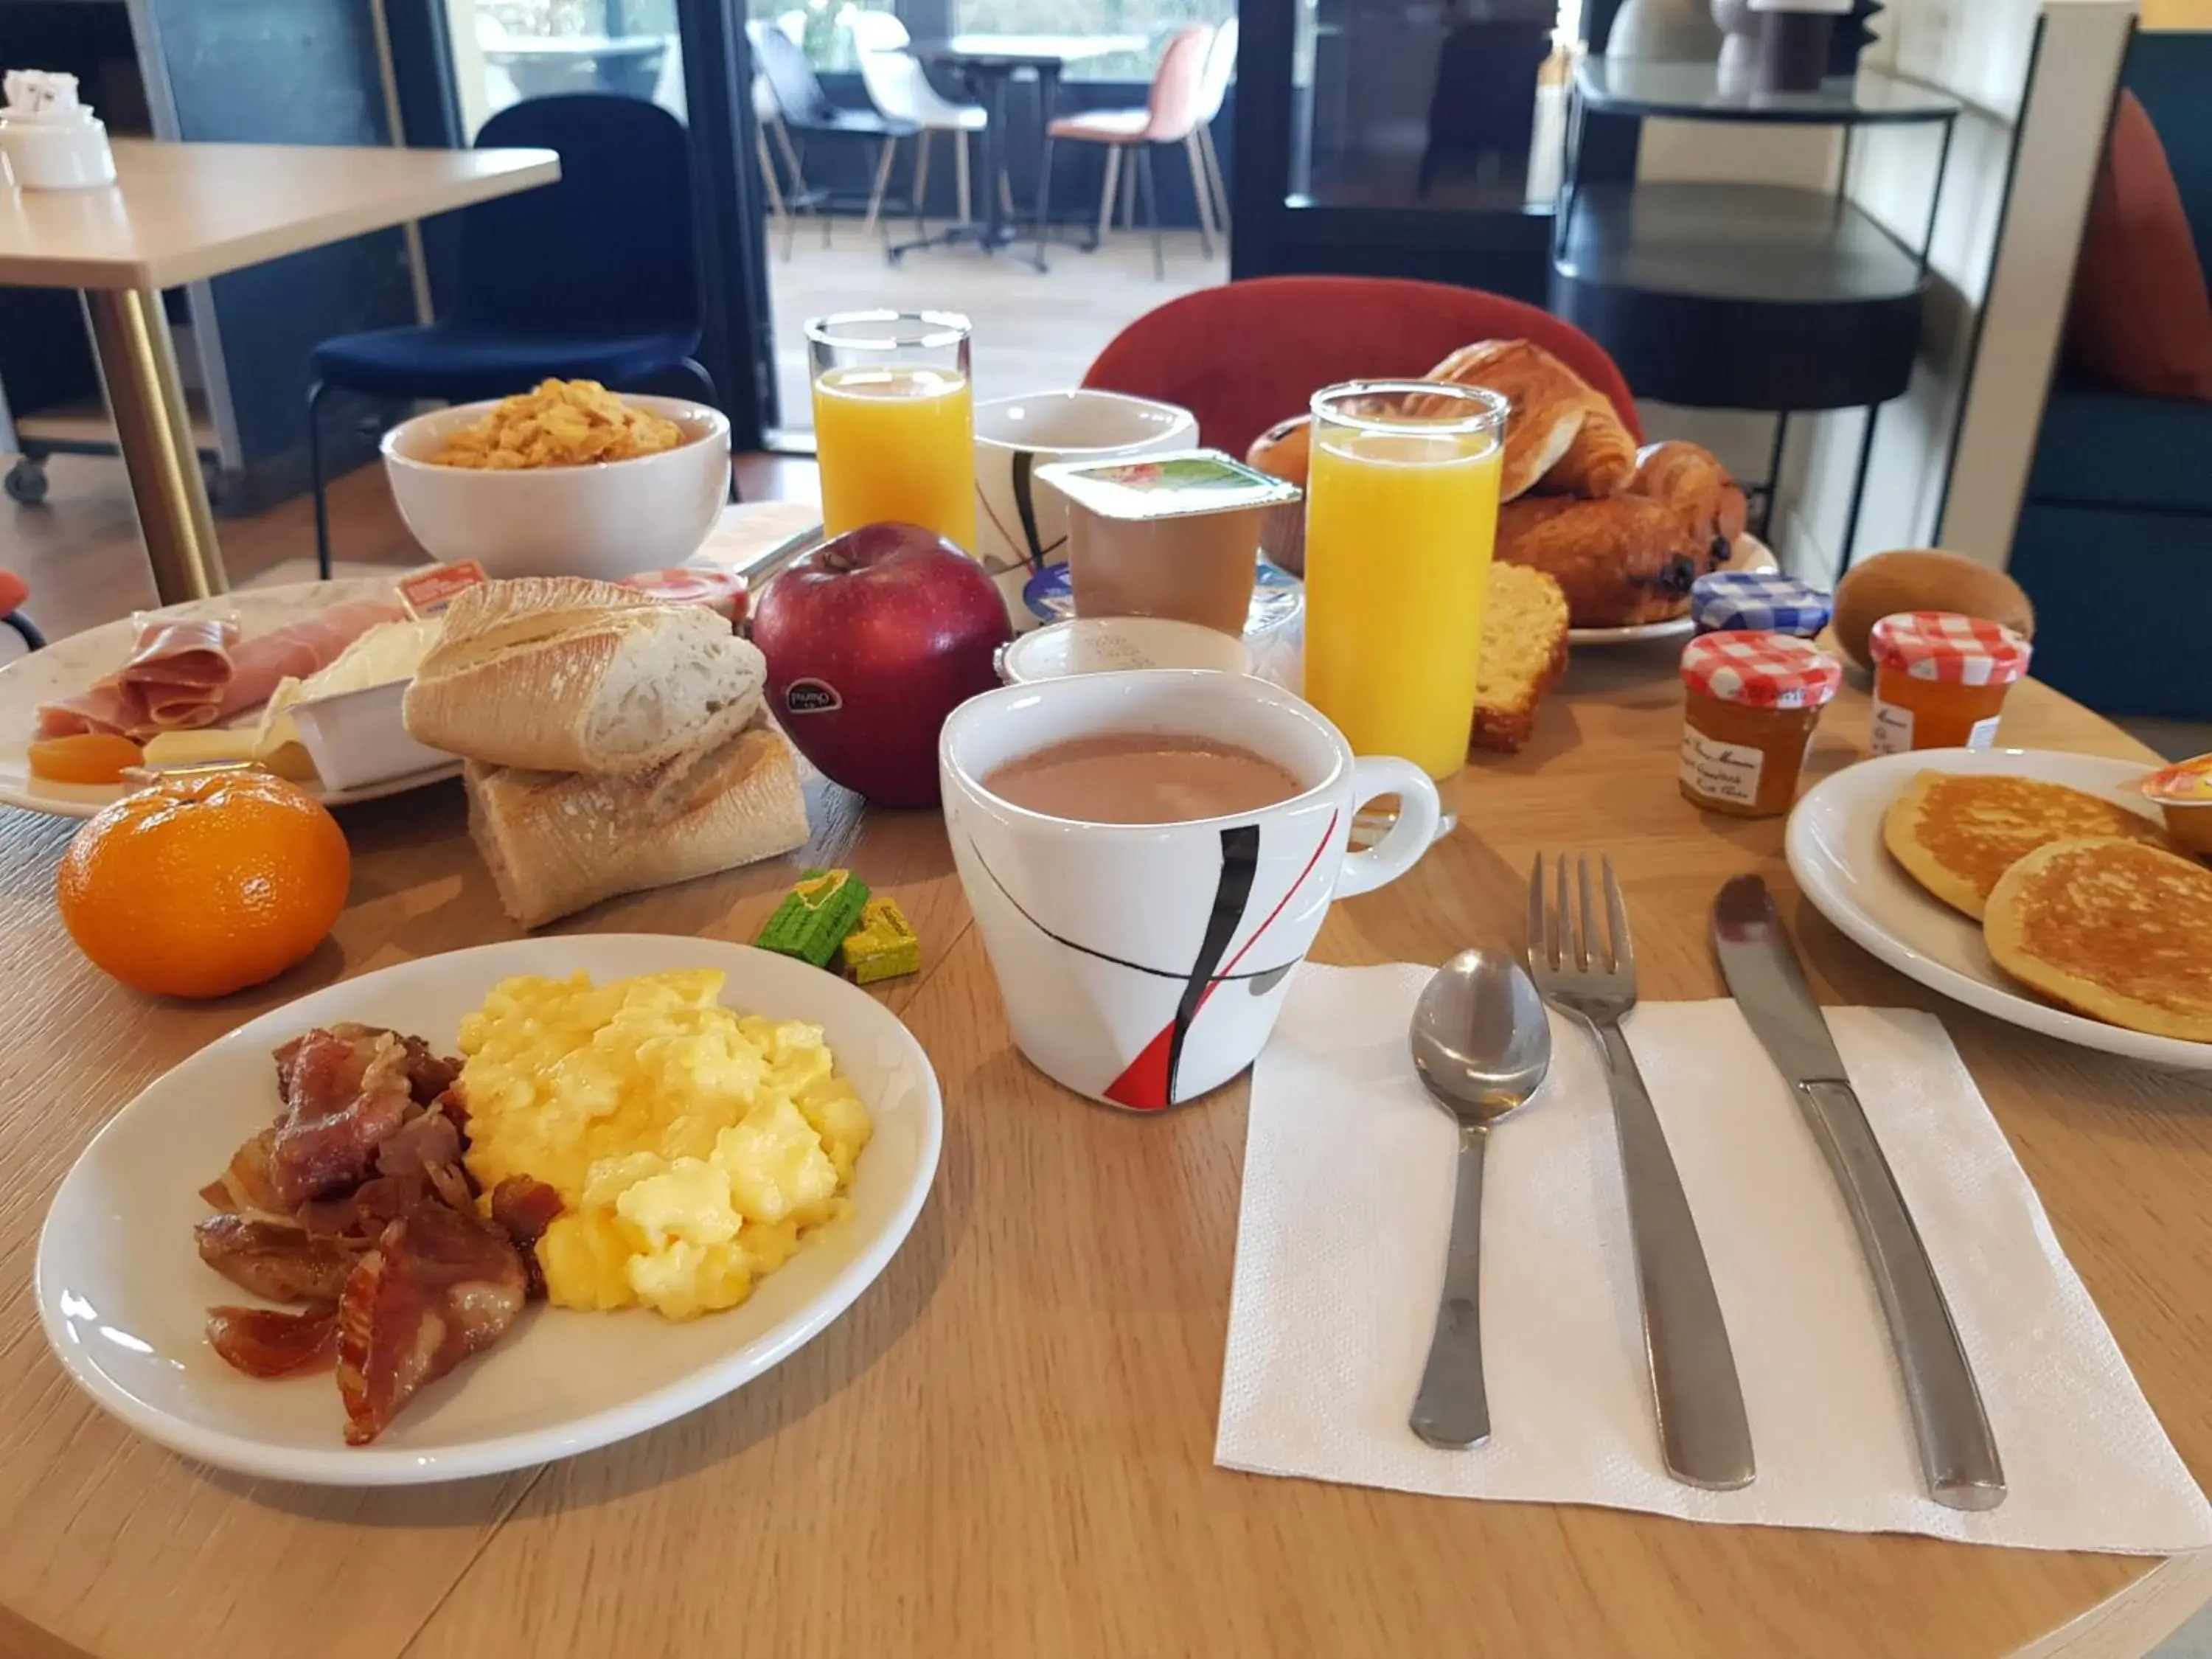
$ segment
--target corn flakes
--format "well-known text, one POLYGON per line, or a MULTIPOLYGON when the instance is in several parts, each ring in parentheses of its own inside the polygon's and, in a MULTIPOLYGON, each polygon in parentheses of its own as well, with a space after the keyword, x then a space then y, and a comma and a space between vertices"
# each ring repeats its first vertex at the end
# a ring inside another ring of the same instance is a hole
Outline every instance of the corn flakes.
POLYGON ((630 405, 594 380, 547 379, 530 392, 505 398, 479 420, 447 434, 444 447, 432 458, 435 465, 483 470, 516 470, 579 465, 639 458, 676 448, 685 441, 682 429, 673 422, 630 405))

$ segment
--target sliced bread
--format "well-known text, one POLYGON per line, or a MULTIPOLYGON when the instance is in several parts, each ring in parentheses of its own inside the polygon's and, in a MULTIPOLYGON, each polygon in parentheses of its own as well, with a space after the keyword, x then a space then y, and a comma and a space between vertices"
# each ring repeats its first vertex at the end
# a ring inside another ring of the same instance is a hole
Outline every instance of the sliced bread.
POLYGON ((1484 618, 1471 744, 1474 748, 1506 753, 1518 752, 1531 738, 1536 707, 1545 693, 1564 674, 1568 657, 1569 609, 1559 582, 1546 573, 1522 566, 1496 563, 1492 568, 1484 618))
POLYGON ((409 732, 422 743, 486 764, 602 775, 644 772, 683 754, 712 750, 749 723, 760 703, 766 668, 760 653, 708 606, 663 604, 611 584, 557 576, 493 582, 465 591, 448 610, 438 642, 423 659, 405 698, 404 716, 409 732))

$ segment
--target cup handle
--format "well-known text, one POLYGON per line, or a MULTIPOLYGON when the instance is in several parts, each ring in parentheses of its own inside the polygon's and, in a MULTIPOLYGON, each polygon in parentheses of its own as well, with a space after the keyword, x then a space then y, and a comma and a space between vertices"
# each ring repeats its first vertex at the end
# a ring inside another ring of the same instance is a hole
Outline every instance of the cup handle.
POLYGON ((1353 762, 1352 802, 1354 808, 1381 796, 1396 793, 1401 804, 1398 818, 1381 841, 1371 848, 1346 855, 1336 889, 1337 897, 1356 896, 1391 882, 1407 872, 1426 852, 1435 838, 1443 810, 1436 785, 1424 770, 1409 761, 1394 757, 1362 757, 1353 762))

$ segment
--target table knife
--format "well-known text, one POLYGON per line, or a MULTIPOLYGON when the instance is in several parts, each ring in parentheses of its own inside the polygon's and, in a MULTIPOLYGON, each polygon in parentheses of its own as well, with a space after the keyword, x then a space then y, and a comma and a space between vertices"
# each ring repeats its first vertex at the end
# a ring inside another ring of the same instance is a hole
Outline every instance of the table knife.
POLYGON ((1796 1095, 1846 1201, 1892 1334, 1928 1489, 1937 1502, 1955 1509, 1982 1511, 2000 1504, 2007 1494, 2001 1462, 1978 1389, 1920 1235, 1867 1120, 1763 879, 1744 875, 1724 884, 1714 905, 1713 936, 1723 975, 1745 1018, 1796 1095))

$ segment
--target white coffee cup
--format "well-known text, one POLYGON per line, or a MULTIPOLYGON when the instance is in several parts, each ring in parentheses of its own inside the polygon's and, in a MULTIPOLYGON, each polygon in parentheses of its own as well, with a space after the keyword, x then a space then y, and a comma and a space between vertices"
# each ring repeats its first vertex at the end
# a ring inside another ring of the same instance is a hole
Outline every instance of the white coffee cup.
POLYGON ((1251 1065, 1273 1031, 1289 973, 1308 952, 1333 896, 1362 894, 1405 873, 1432 842, 1441 811, 1436 786, 1417 765, 1396 757, 1355 757, 1339 730, 1298 696, 1256 678, 1199 670, 1134 670, 1012 685, 972 698, 946 720, 939 746, 944 807, 957 866, 1001 990, 1017 1046, 1038 1069, 1079 1095, 1139 1110, 1157 1110, 1209 1091, 1251 1065), (983 781, 1000 765, 1066 739, 1145 732, 1206 738, 1249 750, 1285 768, 1303 787, 1295 797, 1255 811, 1164 825, 1083 823, 1039 814, 993 795, 983 781), (1397 821, 1375 847, 1347 854, 1347 836, 1358 806, 1389 793, 1401 800, 1397 821))
POLYGON ((1198 442, 1195 416, 1182 407, 1110 392, 1074 388, 998 399, 978 404, 974 412, 977 503, 977 556, 999 584, 1018 630, 1036 626, 1038 620, 1023 601, 1023 588, 1038 572, 1066 558, 1067 518, 1066 501, 1058 491, 1034 480, 1036 468, 1060 460, 1105 460, 1191 448, 1198 442))

